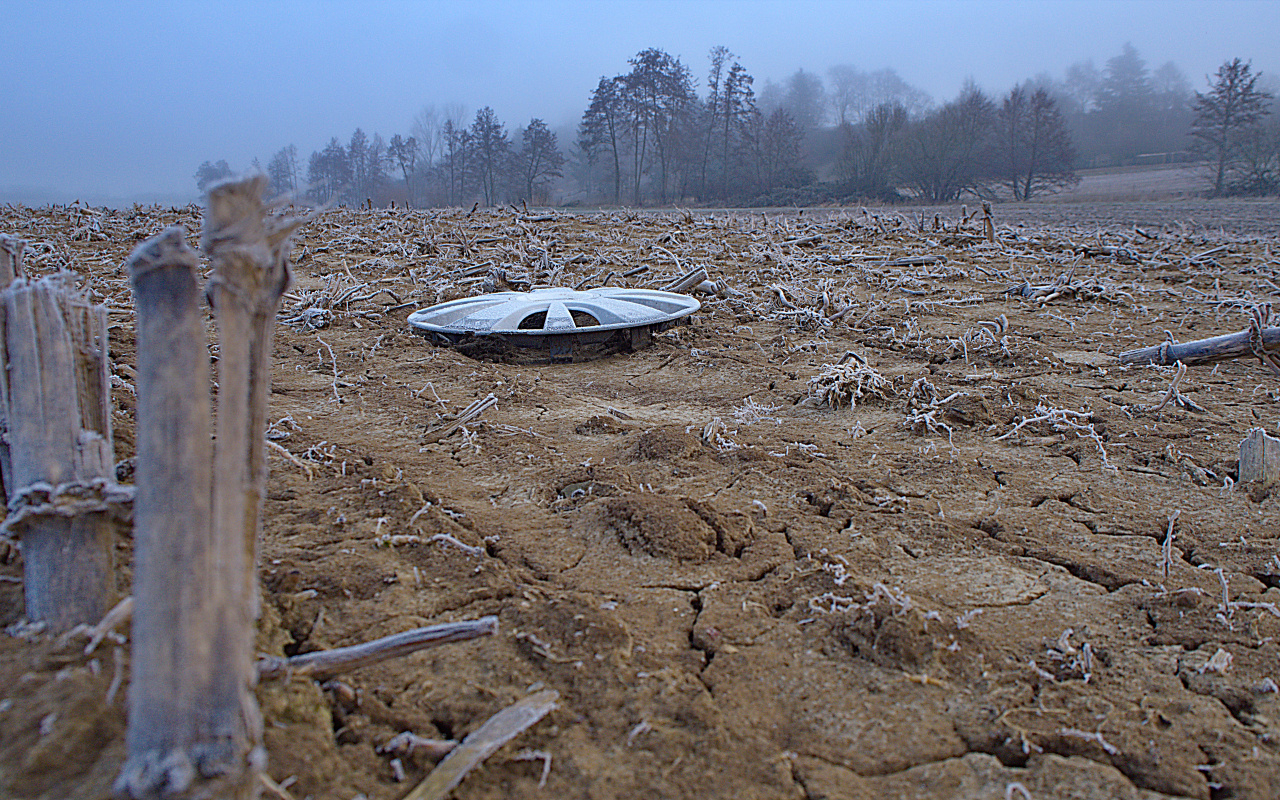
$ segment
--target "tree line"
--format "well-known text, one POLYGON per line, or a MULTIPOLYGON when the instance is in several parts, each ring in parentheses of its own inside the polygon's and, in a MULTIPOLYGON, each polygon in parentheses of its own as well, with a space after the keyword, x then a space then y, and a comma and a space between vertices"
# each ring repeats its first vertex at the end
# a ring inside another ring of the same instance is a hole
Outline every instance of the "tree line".
MULTIPOLYGON (((956 98, 940 104, 889 69, 866 71, 845 64, 830 68, 826 80, 801 68, 781 82, 766 80, 757 94, 755 79, 732 52, 722 46, 711 49, 701 95, 691 67, 659 48, 643 49, 618 75, 601 77, 589 97, 567 149, 542 119, 534 118, 511 134, 490 106, 469 117, 461 106, 425 107, 406 134, 384 139, 358 129, 344 142, 336 137, 303 162, 293 144, 280 149, 262 168, 276 189, 319 204, 435 206, 604 203, 634 205, 685 203, 771 205, 860 200, 950 202, 964 195, 1027 200, 1075 182, 1077 168, 1194 160, 1205 162, 1211 194, 1280 193, 1280 126, 1270 119, 1274 100, 1246 61, 1228 61, 1199 93, 1171 62, 1151 71, 1135 48, 1127 45, 1100 70, 1087 61, 1070 66, 1061 79, 1042 74, 993 97, 969 80, 956 98)), ((200 188, 233 173, 225 161, 204 162, 195 175, 200 188)))

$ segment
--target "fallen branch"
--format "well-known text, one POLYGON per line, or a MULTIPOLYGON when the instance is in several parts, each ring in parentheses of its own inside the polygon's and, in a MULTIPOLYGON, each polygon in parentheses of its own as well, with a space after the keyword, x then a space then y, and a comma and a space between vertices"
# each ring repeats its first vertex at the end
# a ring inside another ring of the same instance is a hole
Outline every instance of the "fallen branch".
POLYGON ((404 800, 442 800, 456 787, 469 772, 513 738, 533 725, 555 708, 559 695, 557 691, 548 689, 526 697, 497 713, 464 739, 404 800))
POLYGON ((822 243, 824 236, 820 234, 780 241, 779 246, 801 246, 822 243))
MULTIPOLYGON (((1254 329, 1250 328, 1235 333, 1181 343, 1166 341, 1160 344, 1123 352, 1118 357, 1120 364, 1148 364, 1162 366, 1170 366, 1180 361, 1188 365, 1197 365, 1229 360, 1253 354, 1252 337, 1254 329)), ((1267 351, 1280 349, 1280 327, 1266 327, 1261 332, 1261 348, 1267 351)))
POLYGON ((259 659, 256 667, 259 680, 275 678, 288 674, 306 675, 320 682, 349 671, 413 653, 426 648, 493 635, 498 631, 497 616, 486 616, 477 620, 449 623, 415 629, 356 645, 309 653, 285 658, 272 656, 259 659))
POLYGON ((878 266, 896 267, 911 266, 927 266, 939 263, 945 263, 947 260, 945 256, 939 255, 929 255, 925 256, 917 256, 900 258, 884 262, 878 262, 878 266))

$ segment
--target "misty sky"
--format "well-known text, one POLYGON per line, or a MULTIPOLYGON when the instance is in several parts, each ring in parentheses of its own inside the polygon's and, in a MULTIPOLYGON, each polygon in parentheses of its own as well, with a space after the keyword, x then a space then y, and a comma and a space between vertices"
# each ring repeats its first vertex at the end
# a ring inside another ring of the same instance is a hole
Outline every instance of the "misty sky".
POLYGON ((1091 57, 1099 68, 1130 40, 1152 68, 1172 59, 1199 89, 1222 61, 1239 55, 1270 76, 1280 69, 1280 3, 1275 0, 989 0, 870 2, 830 0, 714 0, 391 2, 241 2, 76 2, 0 0, 0 98, 0 200, 126 199, 149 193, 180 201, 195 199, 194 170, 203 160, 226 159, 237 171, 293 142, 303 161, 336 134, 344 143, 358 125, 370 134, 406 134, 423 104, 463 103, 470 112, 490 104, 510 131, 538 116, 554 128, 577 123, 599 76, 625 72, 627 59, 646 47, 659 47, 681 58, 702 82, 711 46, 723 44, 736 54, 761 88, 767 78, 779 81, 800 67, 821 74, 839 62, 867 70, 890 66, 937 101, 953 98, 967 76, 995 94, 1041 71, 1059 77, 1069 64, 1091 57))

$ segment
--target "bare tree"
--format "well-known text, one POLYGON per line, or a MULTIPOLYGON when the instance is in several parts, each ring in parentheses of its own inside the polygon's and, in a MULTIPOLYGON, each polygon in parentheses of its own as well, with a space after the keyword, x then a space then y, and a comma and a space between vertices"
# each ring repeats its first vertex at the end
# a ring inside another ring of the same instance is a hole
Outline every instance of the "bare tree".
POLYGON ((620 203, 623 175, 621 166, 622 150, 627 122, 623 98, 623 86, 621 77, 609 78, 601 77, 579 127, 578 145, 591 165, 603 154, 607 154, 611 163, 614 188, 613 203, 620 203))
POLYGON ((865 83, 863 72, 854 66, 841 64, 828 69, 829 87, 829 98, 835 114, 837 126, 841 127, 858 121, 858 113, 861 109, 865 83))
POLYGON ((1237 159, 1234 165, 1231 189, 1236 193, 1250 195, 1280 195, 1280 123, 1273 122, 1267 125, 1260 123, 1253 126, 1241 143, 1237 159))
POLYGON ((1022 86, 1015 86, 1006 97, 996 115, 996 131, 998 170, 1003 182, 1011 191, 1015 200, 1029 200, 1036 194, 1052 187, 1072 183, 1077 180, 1073 167, 1075 155, 1065 125, 1053 99, 1043 87, 1030 92, 1022 86))
POLYGON ((757 112, 753 116, 748 135, 748 139, 755 176, 756 192, 767 193, 779 187, 800 185, 804 180, 804 172, 801 160, 801 148, 805 135, 804 131, 784 109, 776 109, 767 117, 757 112))
POLYGON ((296 193, 298 188, 298 171, 297 146, 290 144, 280 150, 269 160, 266 171, 270 180, 273 191, 279 194, 296 193))
POLYGON ((388 155, 401 169, 405 183, 407 205, 414 206, 413 178, 416 170, 416 163, 420 150, 415 137, 411 136, 406 140, 398 134, 394 134, 386 151, 388 155))
POLYGON ((232 176, 233 172, 225 160, 220 160, 216 162, 205 161, 198 167, 195 178, 199 191, 203 192, 210 186, 219 181, 224 180, 232 176))
POLYGON ((450 119, 444 123, 445 148, 443 169, 448 181, 448 204, 458 205, 464 202, 467 197, 467 179, 474 169, 474 142, 470 131, 463 125, 455 125, 454 120, 450 119))
POLYGON ((309 159, 308 172, 309 194, 317 203, 325 204, 343 199, 351 184, 351 168, 346 147, 342 146, 337 138, 333 137, 328 145, 321 151, 313 152, 309 159))
POLYGON ((927 110, 932 101, 927 93, 907 83, 890 67, 866 73, 850 65, 836 65, 828 70, 829 85, 828 98, 838 125, 859 123, 874 109, 886 104, 902 106, 909 116, 915 116, 927 110))
POLYGON ((902 105, 885 103, 871 110, 865 117, 865 121, 857 125, 845 123, 842 127, 845 139, 837 167, 837 175, 845 192, 882 200, 891 200, 897 197, 894 169, 901 146, 901 135, 907 124, 908 113, 902 105))
POLYGON ((648 48, 629 61, 633 68, 622 80, 624 106, 630 119, 628 128, 632 138, 631 151, 633 188, 636 205, 642 205, 641 188, 644 176, 650 171, 651 163, 648 159, 651 152, 657 159, 660 199, 665 203, 675 151, 672 145, 696 103, 691 73, 678 59, 659 49, 648 48))
POLYGON ((531 202, 546 202, 548 195, 548 187, 553 180, 562 176, 565 159, 558 146, 556 134, 550 131, 542 120, 535 118, 524 129, 521 134, 522 147, 515 159, 516 171, 523 185, 522 189, 524 197, 531 202))
POLYGON ((723 46, 711 50, 711 67, 708 78, 709 93, 702 110, 702 123, 705 132, 701 144, 700 181, 701 193, 708 196, 715 194, 726 200, 732 191, 733 175, 747 130, 756 109, 752 77, 738 61, 728 64, 735 56, 723 46), (712 181, 713 173, 718 171, 718 180, 712 181))
POLYGON ((1255 125, 1269 113, 1266 103, 1272 95, 1256 88, 1260 73, 1253 73, 1249 62, 1236 58, 1221 65, 1208 93, 1197 92, 1194 107, 1196 115, 1190 133, 1198 141, 1198 149, 1211 159, 1214 180, 1213 195, 1224 194, 1229 169, 1250 136, 1255 125))
POLYGON ((498 119, 492 108, 486 106, 477 113, 470 130, 471 138, 474 143, 474 168, 481 187, 485 204, 492 205, 499 201, 498 190, 502 182, 504 168, 507 163, 510 145, 504 126, 498 119))
POLYGON ((411 136, 419 151, 414 159, 415 163, 420 160, 426 166, 433 165, 441 155, 444 145, 444 128, 445 118, 444 113, 433 104, 426 104, 415 116, 410 129, 411 136))
POLYGON ((726 62, 735 56, 726 47, 719 45, 712 48, 709 54, 710 64, 707 83, 708 93, 703 113, 705 124, 702 155, 700 167, 700 191, 705 194, 708 181, 708 171, 719 121, 724 104, 722 89, 725 75, 726 62))
POLYGON ((966 191, 976 191, 980 186, 987 171, 995 106, 974 84, 968 83, 958 98, 913 125, 909 135, 905 137, 903 163, 904 177, 922 199, 932 202, 950 202, 966 191))

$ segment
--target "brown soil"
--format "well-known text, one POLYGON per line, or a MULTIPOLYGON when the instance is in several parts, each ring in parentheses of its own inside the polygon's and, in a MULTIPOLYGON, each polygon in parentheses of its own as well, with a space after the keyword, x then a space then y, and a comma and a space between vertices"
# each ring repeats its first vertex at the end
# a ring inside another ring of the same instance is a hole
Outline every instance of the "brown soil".
MULTIPOLYGON (((270 437, 302 465, 273 451, 262 555, 261 649, 279 656, 349 644, 435 622, 498 614, 501 633, 363 669, 323 688, 302 677, 260 686, 271 776, 292 798, 401 798, 432 766, 410 755, 400 784, 380 746, 402 730, 433 738, 460 738, 512 701, 544 686, 561 692, 560 708, 487 760, 454 793, 459 798, 793 797, 797 798, 1020 797, 1114 797, 1273 798, 1280 783, 1280 498, 1259 487, 1233 486, 1238 444, 1252 426, 1274 427, 1278 380, 1254 360, 1190 368, 1179 389, 1204 411, 1161 403, 1173 370, 1118 367, 1113 354, 1174 336, 1182 341, 1244 328, 1249 306, 1280 293, 1274 204, 1201 205, 1092 211, 1100 220, 1011 223, 998 206, 998 243, 983 242, 977 220, 958 228, 959 209, 931 209, 923 233, 895 213, 526 215, 332 210, 303 231, 276 341, 270 437), (657 285, 699 264, 725 287, 690 323, 656 335, 649 348, 576 364, 474 359, 411 334, 404 321, 410 310, 481 290, 485 275, 459 275, 489 260, 515 278, 572 286, 648 264, 632 285, 657 285), (430 434, 462 408, 492 392, 499 405, 438 442, 430 434), (1051 283, 1076 265, 1070 290, 1044 303, 1006 289, 1051 283), (325 328, 307 328, 306 308, 324 309, 325 328), (824 406, 823 391, 856 405, 824 406)), ((122 757, 128 647, 109 642, 92 655, 16 628, 0 639, 0 796, 104 798, 122 757)), ((118 457, 132 457, 134 335, 123 262, 133 244, 169 224, 185 225, 196 245, 199 210, 16 209, 0 208, 0 229, 29 239, 32 272, 71 268, 111 308, 118 457)), ((0 568, 0 625, 21 619, 21 560, 0 568)))

